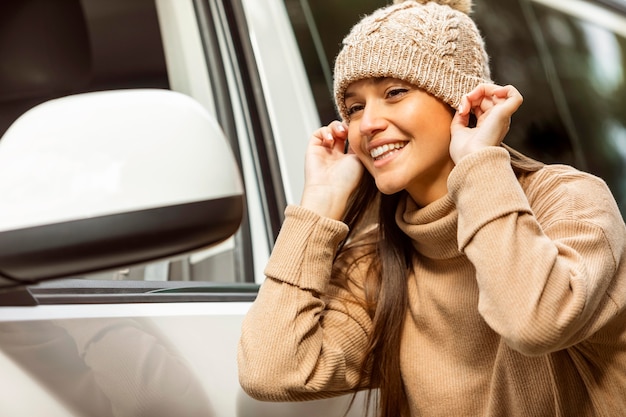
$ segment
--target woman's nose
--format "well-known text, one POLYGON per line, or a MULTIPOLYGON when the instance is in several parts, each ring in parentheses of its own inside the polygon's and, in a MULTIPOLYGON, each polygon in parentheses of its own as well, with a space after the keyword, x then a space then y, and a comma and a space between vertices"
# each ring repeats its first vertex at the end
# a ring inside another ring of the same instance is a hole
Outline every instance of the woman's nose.
POLYGON ((387 124, 386 118, 384 116, 383 109, 375 102, 367 103, 364 108, 362 114, 360 121, 360 133, 365 136, 373 136, 377 132, 385 129, 387 124))

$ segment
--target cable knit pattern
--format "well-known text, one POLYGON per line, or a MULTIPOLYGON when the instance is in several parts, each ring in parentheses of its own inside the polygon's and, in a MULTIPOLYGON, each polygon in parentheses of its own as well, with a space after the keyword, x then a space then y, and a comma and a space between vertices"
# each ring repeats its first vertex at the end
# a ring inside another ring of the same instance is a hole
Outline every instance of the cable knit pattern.
POLYGON ((334 73, 334 89, 337 108, 344 120, 349 120, 344 101, 346 88, 355 81, 372 77, 391 77, 404 80, 423 89, 457 109, 463 95, 469 92, 479 84, 491 82, 487 55, 481 35, 472 19, 465 13, 450 6, 458 7, 464 10, 471 9, 471 2, 458 2, 452 1, 430 2, 404 1, 394 5, 378 9, 355 25, 343 41, 343 46, 336 59, 334 73))
MULTIPOLYGON (((569 167, 549 166, 519 179, 512 173, 508 153, 493 147, 461 160, 448 179, 450 194, 422 209, 408 198, 399 205, 396 220, 401 228, 412 240, 418 255, 407 284, 410 304, 401 345, 401 368, 412 416, 619 416, 626 408, 626 227, 606 185, 599 179, 569 167)), ((357 381, 372 324, 363 308, 344 290, 330 284, 330 272, 337 243, 345 234, 345 224, 321 218, 300 207, 291 207, 268 267, 268 277, 243 325, 239 354, 240 381, 247 393, 266 400, 303 400, 338 395, 361 388, 357 381)), ((355 269, 351 280, 362 281, 365 267, 355 269)))

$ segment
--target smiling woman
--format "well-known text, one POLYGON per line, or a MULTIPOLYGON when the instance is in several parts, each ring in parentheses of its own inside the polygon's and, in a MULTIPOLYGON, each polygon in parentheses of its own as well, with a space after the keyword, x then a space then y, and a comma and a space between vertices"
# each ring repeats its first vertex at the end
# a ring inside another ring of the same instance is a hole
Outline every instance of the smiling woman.
POLYGON ((446 194, 447 190, 446 184, 447 178, 454 166, 449 150, 450 129, 453 113, 451 106, 425 91, 402 80, 391 78, 377 78, 355 81, 345 91, 345 105, 349 122, 348 137, 351 149, 357 155, 373 178, 378 189, 384 194, 393 194, 405 189, 420 205, 426 205, 446 194))
MULTIPOLYGON (((475 2, 472 15, 482 30, 490 57, 492 78, 501 85, 512 84, 524 95, 524 105, 515 113, 514 121, 505 142, 528 155, 545 162, 569 164, 602 177, 614 193, 622 212, 626 216, 626 114, 626 84, 621 81, 626 62, 626 6, 620 0, 583 1, 535 0, 530 2, 515 0, 482 0, 475 2)), ((286 0, 316 99, 321 121, 329 124, 336 116, 329 94, 332 89, 332 79, 321 67, 334 61, 340 40, 359 17, 387 4, 386 0, 364 0, 356 4, 349 2, 286 0), (333 25, 324 24, 332 19, 333 25)))
POLYGON ((567 165, 544 165, 504 145, 524 98, 514 86, 493 84, 483 37, 469 15, 470 0, 399 0, 362 18, 345 37, 334 66, 334 98, 341 121, 334 121, 312 132, 305 158, 305 185, 300 204, 286 207, 284 223, 265 271, 267 277, 244 322, 239 347, 239 375, 243 389, 255 398, 274 401, 315 399, 374 389, 378 416, 385 417, 472 415, 612 415, 626 408, 626 370, 620 365, 626 358, 626 228, 613 195, 602 179, 567 165))
MULTIPOLYGON (((30 108, 48 100, 97 90, 151 88, 189 95, 217 120, 241 170, 245 194, 243 220, 236 234, 220 245, 178 257, 0 291, 0 415, 13 417, 126 416, 150 415, 362 417, 360 400, 346 413, 354 389, 389 386, 392 393, 419 396, 416 407, 445 406, 444 415, 465 415, 453 407, 493 408, 518 392, 519 415, 555 415, 554 405, 572 415, 591 414, 586 394, 578 394, 575 374, 579 370, 598 406, 621 408, 622 391, 606 394, 603 388, 619 390, 618 372, 603 363, 623 363, 621 339, 610 331, 624 323, 619 306, 626 291, 620 282, 605 279, 623 258, 604 249, 618 247, 623 231, 603 182, 564 168, 522 163, 508 147, 484 159, 463 158, 449 174, 449 195, 422 208, 414 200, 382 195, 356 153, 344 154, 349 124, 336 121, 331 65, 349 28, 390 0, 22 0, 0 2, 0 133, 30 108), (305 181, 303 164, 310 134, 321 126, 325 140, 318 154, 343 163, 343 176, 331 170, 333 192, 307 177, 307 192, 324 210, 334 203, 342 214, 321 218, 297 206, 305 181), (275 352, 280 373, 262 365, 241 379, 259 397, 288 400, 283 403, 254 401, 240 389, 235 354, 243 317, 257 294, 272 246, 282 226, 265 285, 250 317, 265 315, 267 325, 245 325, 242 354, 248 364, 269 351, 275 352), (398 370, 430 395, 368 381, 363 356, 380 365, 386 353, 403 361, 381 369, 398 370), (370 332, 375 315, 380 328, 405 331, 405 341, 370 332), (602 220, 577 223, 559 215, 584 209, 584 218, 602 220), (332 201, 360 176, 359 193, 332 201), (542 185, 556 177, 569 179, 558 192, 542 185), (396 309, 407 322, 384 318, 385 304, 396 309), (402 283, 409 281, 410 310, 403 307, 402 283), (384 271, 368 269, 371 259, 386 261, 384 271), (589 365, 590 369, 562 370, 562 364, 589 365), (351 388, 340 387, 328 378, 345 378, 351 388), (290 402, 345 393, 336 399, 290 402), (519 236, 518 228, 544 235, 519 236), (522 363, 518 368, 499 367, 501 363, 522 363), (492 386, 487 406, 482 392, 492 386), (282 210, 291 202, 285 223, 282 210), (477 371, 491 367, 489 377, 477 371)), ((138 209, 136 200, 185 190, 167 181, 224 185, 224 174, 209 173, 216 150, 186 146, 179 128, 166 151, 149 137, 115 136, 110 145, 123 153, 140 144, 140 158, 156 157, 150 171, 129 163, 146 185, 116 201, 124 213, 102 213, 114 204, 109 193, 126 174, 107 149, 108 140, 77 138, 68 150, 41 143, 2 159, 0 206, 14 210, 0 214, 0 224, 20 227, 0 230, 0 274, 29 280, 54 275, 62 269, 41 267, 56 261, 68 273, 89 269, 84 264, 140 260, 131 249, 177 247, 181 235, 205 235, 204 224, 215 222, 215 230, 234 225, 221 219, 240 216, 229 205, 215 204, 217 215, 202 202, 138 209), (48 185, 63 172, 77 194, 71 202, 60 183, 47 188, 26 186, 26 179, 48 185), (200 171, 174 157, 179 152, 190 153, 200 171), (80 149, 91 157, 70 159, 80 149)), ((624 0, 477 0, 472 13, 483 33, 495 83, 515 86, 525 99, 514 115, 504 143, 543 161, 570 164, 605 178, 624 210, 626 191, 624 44, 624 0)), ((90 120, 94 138, 113 124, 79 106, 63 116, 68 130, 90 120)), ((401 128, 401 140, 377 147, 376 152, 407 143, 406 123, 394 115, 384 122, 401 128)), ((411 97, 404 85, 390 96, 411 97)), ((367 147, 361 158, 374 160, 367 147)), ((162 138, 164 130, 149 133, 162 138)))

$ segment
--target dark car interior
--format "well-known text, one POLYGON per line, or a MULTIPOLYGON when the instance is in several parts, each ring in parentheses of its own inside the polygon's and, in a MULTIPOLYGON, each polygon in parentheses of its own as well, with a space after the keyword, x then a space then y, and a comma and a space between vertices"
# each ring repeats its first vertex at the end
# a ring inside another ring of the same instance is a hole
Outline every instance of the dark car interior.
POLYGON ((0 137, 12 122, 28 109, 40 103, 57 97, 84 92, 133 87, 169 88, 159 28, 153 0, 112 0, 106 1, 84 0, 24 0, 16 2, 0 2, 0 119, 0 137))

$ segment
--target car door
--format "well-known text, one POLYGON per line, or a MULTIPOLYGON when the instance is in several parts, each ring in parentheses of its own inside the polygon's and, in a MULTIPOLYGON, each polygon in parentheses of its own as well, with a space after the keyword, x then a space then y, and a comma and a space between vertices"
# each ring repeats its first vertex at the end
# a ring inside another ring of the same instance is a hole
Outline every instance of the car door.
MULTIPOLYGON (((219 122, 240 169, 246 199, 241 228, 228 240, 191 254, 102 271, 84 267, 72 276, 3 289, 0 295, 0 362, 4 371, 0 381, 0 414, 16 416, 49 415, 69 416, 206 415, 343 415, 350 398, 295 404, 267 404, 254 401, 241 391, 237 379, 235 354, 241 320, 253 300, 287 203, 296 201, 303 183, 302 157, 309 133, 321 123, 285 6, 281 1, 103 0, 48 1, 30 0, 2 6, 0 42, 4 65, 0 74, 0 110, 3 134, 24 115, 58 98, 96 91, 150 89, 176 91, 192 98, 219 122)), ((163 171, 172 175, 188 167, 162 159, 163 171)), ((67 123, 80 125, 82 121, 67 114, 67 123)))
MULTIPOLYGON (((170 89, 191 96, 219 121, 239 162, 246 189, 246 217, 237 234, 224 243, 182 258, 106 272, 86 272, 81 276, 3 291, 0 321, 0 346, 3 369, 0 415, 235 415, 238 391, 234 354, 240 320, 254 296, 255 283, 280 219, 279 205, 285 205, 285 183, 298 182, 299 173, 282 179, 265 108, 258 108, 264 98, 254 96, 259 76, 252 59, 236 55, 253 53, 236 38, 246 31, 243 5, 215 2, 169 1, 84 1, 27 1, 3 5, 2 22, 3 73, 1 106, 4 132, 26 110, 59 96, 114 89, 170 89)), ((185 170, 185 166, 169 166, 165 159, 162 170, 185 170)), ((274 19, 267 10, 260 19, 274 19)))

